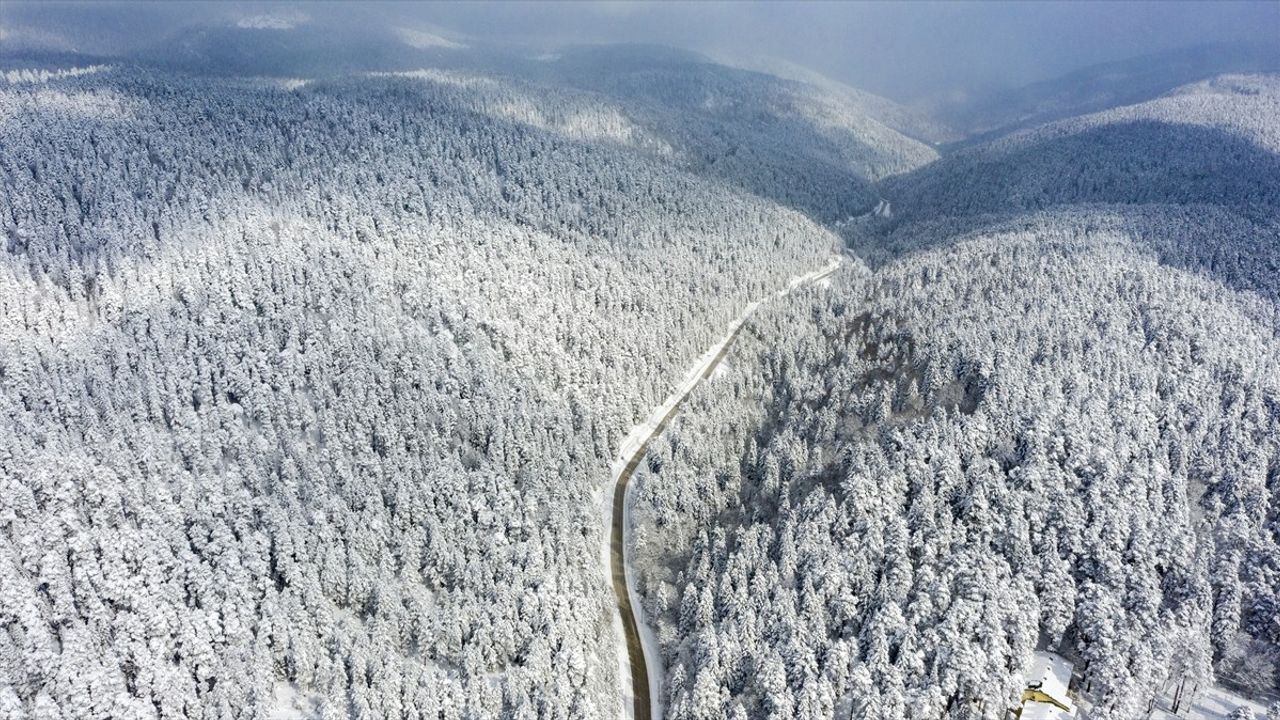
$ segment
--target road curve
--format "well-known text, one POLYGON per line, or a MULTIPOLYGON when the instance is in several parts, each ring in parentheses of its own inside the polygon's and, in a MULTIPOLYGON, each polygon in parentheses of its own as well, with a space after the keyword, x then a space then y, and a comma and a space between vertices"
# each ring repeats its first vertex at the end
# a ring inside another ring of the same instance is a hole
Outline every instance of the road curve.
MULTIPOLYGON (((684 385, 673 403, 670 399, 659 408, 670 406, 656 424, 649 423, 650 430, 635 448, 616 477, 612 499, 610 554, 611 580, 623 628, 629 662, 633 696, 633 717, 637 720, 649 720, 654 717, 648 665, 645 645, 642 641, 628 575, 626 511, 628 487, 635 470, 644 457, 650 442, 661 434, 692 392, 715 371, 729 351, 748 319, 758 306, 758 302, 750 305, 737 320, 732 330, 713 357, 697 375, 695 381, 684 385)), ((835 260, 826 267, 802 277, 768 299, 784 296, 798 288, 817 282, 829 276, 839 268, 840 260, 835 260)))

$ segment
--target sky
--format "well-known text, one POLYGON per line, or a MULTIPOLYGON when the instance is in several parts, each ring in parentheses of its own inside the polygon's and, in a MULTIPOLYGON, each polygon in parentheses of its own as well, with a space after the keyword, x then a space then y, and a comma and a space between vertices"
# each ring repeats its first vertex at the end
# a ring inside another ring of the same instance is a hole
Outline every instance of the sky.
POLYGON ((1084 66, 1195 44, 1246 42, 1280 44, 1280 2, 864 2, 567 2, 363 3, 137 2, 34 3, 6 0, 0 3, 0 47, 27 39, 88 52, 127 53, 195 23, 253 23, 323 27, 339 42, 343 33, 387 24, 421 29, 462 42, 554 46, 559 44, 637 42, 671 45, 740 61, 781 60, 801 65, 848 84, 904 102, 1020 85, 1057 76, 1084 66))

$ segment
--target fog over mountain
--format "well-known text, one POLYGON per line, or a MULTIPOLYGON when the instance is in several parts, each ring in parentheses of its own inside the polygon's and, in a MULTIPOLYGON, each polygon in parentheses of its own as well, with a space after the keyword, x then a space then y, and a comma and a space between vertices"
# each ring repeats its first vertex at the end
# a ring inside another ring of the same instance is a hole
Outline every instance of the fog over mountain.
POLYGON ((736 720, 1280 720, 1280 5, 1273 3, 32 3, 0 2, 0 720, 475 720, 481 718, 736 720))
POLYGON ((680 47, 736 62, 784 61, 813 69, 841 82, 907 103, 961 101, 973 93, 1018 86, 1062 75, 1087 66, 1194 45, 1217 43, 1280 43, 1280 6, 1271 2, 1151 2, 1007 3, 1001 2, 735 3, 605 2, 361 3, 137 2, 5 3, 0 8, 0 27, 9 27, 7 43, 32 41, 88 53, 132 53, 192 26, 238 25, 266 29, 318 27, 329 44, 343 45, 394 26, 469 44, 542 47, 587 43, 648 43, 680 47))

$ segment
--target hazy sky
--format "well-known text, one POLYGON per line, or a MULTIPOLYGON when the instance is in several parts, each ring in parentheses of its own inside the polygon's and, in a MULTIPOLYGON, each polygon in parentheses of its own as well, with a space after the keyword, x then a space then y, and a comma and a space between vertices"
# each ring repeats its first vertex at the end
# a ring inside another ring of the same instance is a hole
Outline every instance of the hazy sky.
POLYGON ((501 4, 439 8, 440 23, 468 32, 519 38, 536 34, 547 40, 571 41, 582 38, 655 42, 736 55, 765 54, 792 61, 862 88, 901 99, 966 87, 1019 84, 1058 75, 1078 67, 1198 43, 1226 41, 1280 41, 1280 2, 1006 2, 732 3, 571 3, 529 6, 501 4))
POLYGON ((1024 84, 1099 62, 1200 43, 1248 41, 1280 43, 1280 2, 880 2, 858 3, 814 2, 578 2, 358 3, 254 3, 240 2, 33 4, 4 0, 0 7, 0 45, 25 36, 42 36, 85 51, 118 51, 132 43, 146 45, 183 26, 198 23, 229 23, 254 15, 276 15, 333 31, 337 42, 343 29, 391 23, 431 28, 447 37, 550 45, 589 42, 635 42, 660 43, 729 56, 769 56, 803 65, 855 86, 905 101, 973 89, 1024 84))

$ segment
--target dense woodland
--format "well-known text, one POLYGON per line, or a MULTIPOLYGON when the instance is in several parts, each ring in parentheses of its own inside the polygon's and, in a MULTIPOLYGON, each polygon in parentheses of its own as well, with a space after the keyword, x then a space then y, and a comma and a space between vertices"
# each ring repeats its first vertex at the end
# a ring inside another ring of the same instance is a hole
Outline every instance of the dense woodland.
MULTIPOLYGON (((0 720, 59 718, 608 718, 623 712, 600 511, 618 444, 746 307, 851 247, 853 255, 830 284, 765 306, 748 324, 727 360, 650 449, 635 480, 632 555, 646 617, 660 641, 671 718, 990 718, 1010 707, 1032 649, 1060 648, 1083 670, 1092 718, 1134 719, 1165 684, 1218 682, 1248 693, 1280 685, 1280 178, 1274 77, 1218 77, 1143 104, 1063 121, 944 156, 908 135, 946 134, 891 102, 844 88, 723 67, 687 54, 593 48, 542 58, 505 58, 288 77, 118 64, 0 67, 0 720)), ((231 30, 203 40, 238 53, 231 30)))
POLYGON ((603 47, 571 50, 547 63, 527 65, 522 72, 543 83, 550 81, 598 93, 616 102, 637 123, 666 139, 687 168, 805 212, 819 221, 832 222, 865 213, 876 203, 873 182, 923 166, 939 157, 932 147, 910 138, 922 133, 917 119, 897 105, 865 93, 856 94, 843 87, 822 87, 712 64, 693 54, 668 52, 654 57, 652 50, 603 47))
MULTIPOLYGON (((522 107, 514 93, 501 114, 462 103, 457 86, 421 78, 365 78, 280 90, 259 84, 118 69, 76 77, 30 77, 4 86, 0 101, 5 245, 0 276, 0 400, 7 430, 0 434, 0 708, 34 717, 262 717, 282 682, 315 699, 324 717, 612 717, 617 694, 596 493, 606 481, 615 444, 747 302, 826 262, 839 240, 799 214, 656 162, 640 150, 584 142, 539 121, 559 108, 522 107)), ((578 133, 613 134, 612 116, 573 116, 578 133)))
MULTIPOLYGON (((1271 148, 1229 158, 1233 174, 1210 173, 1189 184, 1181 159, 1157 152, 1168 140, 1158 133, 1142 136, 1148 178, 1106 165, 1108 145, 1082 141, 1071 153, 1027 156, 1045 164, 991 171, 992 156, 1006 163, 1007 140, 954 157, 884 184, 897 195, 893 217, 868 217, 843 229, 877 266, 758 315, 717 379, 704 385, 651 451, 638 476, 632 533, 645 609, 659 636, 666 673, 665 699, 672 718, 751 717, 990 718, 1015 705, 1027 656, 1037 646, 1061 651, 1077 662, 1088 718, 1143 718, 1158 691, 1217 682, 1258 698, 1280 686, 1280 258, 1271 148), (1065 177, 1091 178, 1104 166, 1115 180, 1095 187, 1062 187, 1065 177), (1258 189, 1246 204, 1219 194, 1221 181, 1258 189), (1043 202, 1018 203, 1027 186, 1046 192, 1043 202), (907 199, 939 202, 932 211, 898 207, 907 199), (1011 201, 1002 214, 982 192, 1011 201)), ((1239 113, 1239 103, 1275 104, 1274 83, 1268 78, 1227 79, 1180 92, 1160 106, 1221 102, 1232 121, 1272 122, 1276 116, 1239 113)), ((1209 124, 1208 112, 1185 123, 1209 124)))

